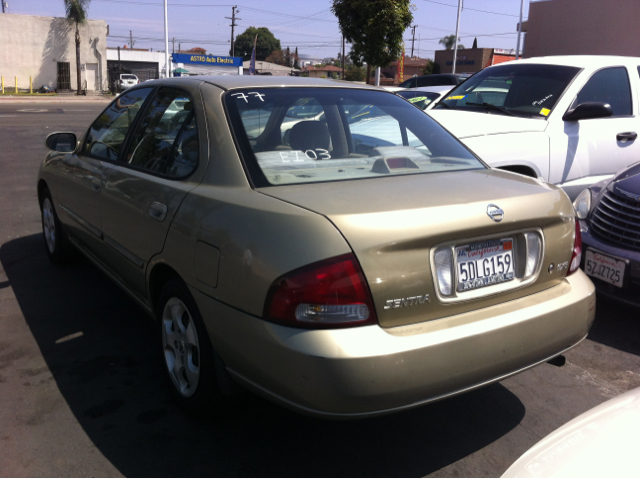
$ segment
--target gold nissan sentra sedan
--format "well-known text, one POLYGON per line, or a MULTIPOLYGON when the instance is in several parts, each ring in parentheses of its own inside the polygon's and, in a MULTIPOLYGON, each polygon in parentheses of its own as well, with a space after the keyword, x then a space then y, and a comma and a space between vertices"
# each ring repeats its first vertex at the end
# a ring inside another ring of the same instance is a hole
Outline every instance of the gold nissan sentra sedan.
POLYGON ((240 385, 297 411, 329 418, 363 417, 403 410, 494 382, 553 358, 584 340, 595 316, 595 287, 580 269, 581 242, 572 204, 561 189, 537 180, 487 167, 439 124, 399 96, 372 87, 315 79, 248 76, 218 76, 160 80, 133 87, 110 104, 79 139, 72 133, 52 133, 45 142, 51 150, 40 167, 38 183, 46 251, 53 262, 62 262, 71 247, 80 250, 157 320, 158 345, 173 392, 184 406, 198 410, 217 407, 221 395, 240 385))

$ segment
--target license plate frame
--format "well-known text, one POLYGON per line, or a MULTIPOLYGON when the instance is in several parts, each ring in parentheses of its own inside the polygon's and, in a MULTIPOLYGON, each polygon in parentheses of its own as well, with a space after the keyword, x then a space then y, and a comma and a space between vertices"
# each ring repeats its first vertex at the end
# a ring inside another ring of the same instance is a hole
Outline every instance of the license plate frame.
POLYGON ((508 237, 458 245, 454 249, 455 259, 454 264, 456 275, 456 292, 463 293, 494 285, 505 283, 515 279, 516 261, 516 256, 514 252, 514 237, 508 237), (508 256, 509 261, 505 261, 508 256))
POLYGON ((628 261, 587 247, 585 254, 585 266, 584 270, 587 275, 613 285, 619 288, 623 288, 625 281, 625 274, 628 261), (595 264, 592 269, 590 263, 595 264))

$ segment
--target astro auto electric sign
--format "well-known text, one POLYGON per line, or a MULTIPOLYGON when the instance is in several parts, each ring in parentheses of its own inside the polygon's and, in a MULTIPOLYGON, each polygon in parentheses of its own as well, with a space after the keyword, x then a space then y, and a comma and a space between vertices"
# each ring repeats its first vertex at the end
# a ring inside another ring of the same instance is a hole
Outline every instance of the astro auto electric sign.
POLYGON ((173 63, 194 64, 217 66, 239 67, 243 65, 242 57, 231 57, 208 55, 187 54, 181 53, 183 54, 173 54, 172 57, 173 63))

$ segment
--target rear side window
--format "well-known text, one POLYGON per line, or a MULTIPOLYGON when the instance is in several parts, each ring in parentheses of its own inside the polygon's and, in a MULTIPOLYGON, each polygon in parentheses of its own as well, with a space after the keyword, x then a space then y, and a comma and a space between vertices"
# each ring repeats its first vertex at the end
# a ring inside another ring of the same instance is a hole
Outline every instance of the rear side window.
POLYGON ((582 103, 589 102, 601 102, 610 104, 612 111, 612 116, 628 116, 632 115, 632 108, 629 81, 626 68, 622 67, 617 67, 613 68, 607 68, 594 73, 577 96, 572 106, 572 109, 582 103))
POLYGON ((96 120, 91 126, 82 153, 105 160, 114 161, 118 159, 121 150, 128 130, 141 108, 144 102, 153 89, 149 88, 140 88, 126 93, 117 98, 96 120))
POLYGON ((191 101, 182 91, 170 88, 161 88, 147 110, 132 138, 125 160, 129 164, 148 171, 170 177, 185 177, 194 171, 198 162, 198 152, 199 146, 194 109, 191 101))
POLYGON ((406 88, 415 88, 416 86, 416 78, 412 78, 410 79, 405 81, 399 85, 399 87, 406 88))

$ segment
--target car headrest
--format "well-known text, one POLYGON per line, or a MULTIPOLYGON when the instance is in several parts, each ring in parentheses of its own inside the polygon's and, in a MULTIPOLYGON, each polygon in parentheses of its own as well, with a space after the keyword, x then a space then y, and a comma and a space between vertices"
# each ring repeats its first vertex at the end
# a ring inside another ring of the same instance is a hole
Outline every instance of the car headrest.
POLYGON ((323 122, 317 121, 302 121, 295 124, 291 129, 289 136, 290 147, 295 150, 300 150, 304 151, 318 149, 322 149, 329 150, 330 146, 330 136, 327 125, 323 122))

